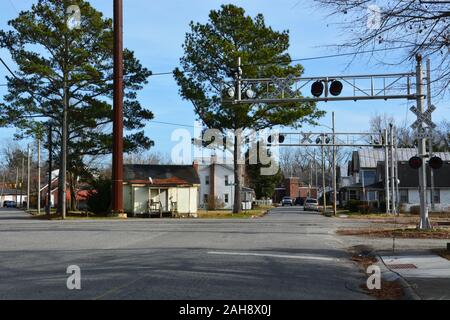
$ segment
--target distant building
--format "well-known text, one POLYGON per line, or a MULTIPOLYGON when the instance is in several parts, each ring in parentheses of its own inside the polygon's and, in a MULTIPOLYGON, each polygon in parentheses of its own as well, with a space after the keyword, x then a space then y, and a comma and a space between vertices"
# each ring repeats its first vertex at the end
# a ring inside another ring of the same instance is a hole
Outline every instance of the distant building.
POLYGON ((318 188, 314 186, 305 185, 301 183, 299 178, 295 177, 289 177, 284 180, 282 184, 275 188, 275 193, 273 199, 273 203, 279 203, 284 196, 288 196, 294 199, 299 198, 305 199, 308 198, 318 198, 318 188))
POLYGON ((0 207, 3 207, 4 202, 7 201, 14 201, 17 205, 19 207, 22 200, 22 204, 26 204, 27 200, 27 197, 26 192, 24 192, 19 189, 11 188, 11 186, 6 184, 0 184, 0 207))

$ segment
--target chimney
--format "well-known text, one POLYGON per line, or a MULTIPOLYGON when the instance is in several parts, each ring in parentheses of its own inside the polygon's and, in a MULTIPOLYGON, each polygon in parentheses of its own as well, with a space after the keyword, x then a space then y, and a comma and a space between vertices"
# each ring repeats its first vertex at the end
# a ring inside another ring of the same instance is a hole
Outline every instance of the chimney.
POLYGON ((197 160, 194 160, 192 165, 193 165, 194 170, 197 172, 198 175, 198 167, 199 165, 197 160))

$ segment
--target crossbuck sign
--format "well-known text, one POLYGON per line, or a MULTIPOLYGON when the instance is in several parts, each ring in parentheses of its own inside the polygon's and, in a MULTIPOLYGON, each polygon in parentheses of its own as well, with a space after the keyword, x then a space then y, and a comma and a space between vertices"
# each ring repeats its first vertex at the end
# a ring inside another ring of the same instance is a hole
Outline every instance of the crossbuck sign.
POLYGON ((410 109, 417 117, 417 119, 411 126, 412 129, 417 130, 415 135, 417 139, 426 138, 432 138, 432 129, 436 129, 436 124, 432 122, 431 117, 432 112, 436 109, 434 105, 432 105, 423 113, 420 112, 417 107, 411 107, 410 109), (423 127, 423 124, 426 124, 428 127, 428 129, 423 127))

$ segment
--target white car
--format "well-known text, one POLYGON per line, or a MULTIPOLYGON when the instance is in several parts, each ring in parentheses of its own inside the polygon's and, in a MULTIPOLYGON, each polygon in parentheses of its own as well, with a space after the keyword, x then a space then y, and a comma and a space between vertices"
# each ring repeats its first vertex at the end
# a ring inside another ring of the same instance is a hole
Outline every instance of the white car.
POLYGON ((307 198, 304 203, 304 210, 307 211, 319 211, 319 207, 318 200, 313 198, 307 198))

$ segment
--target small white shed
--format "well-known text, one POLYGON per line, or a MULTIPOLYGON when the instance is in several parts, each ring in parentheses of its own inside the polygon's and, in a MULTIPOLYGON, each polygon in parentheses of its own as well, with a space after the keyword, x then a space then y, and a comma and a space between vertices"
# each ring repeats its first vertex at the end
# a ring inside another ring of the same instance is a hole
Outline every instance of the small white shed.
POLYGON ((125 212, 131 215, 154 214, 158 214, 162 216, 166 214, 196 216, 198 205, 198 188, 200 183, 197 172, 193 166, 185 165, 124 165, 124 206, 125 212))

